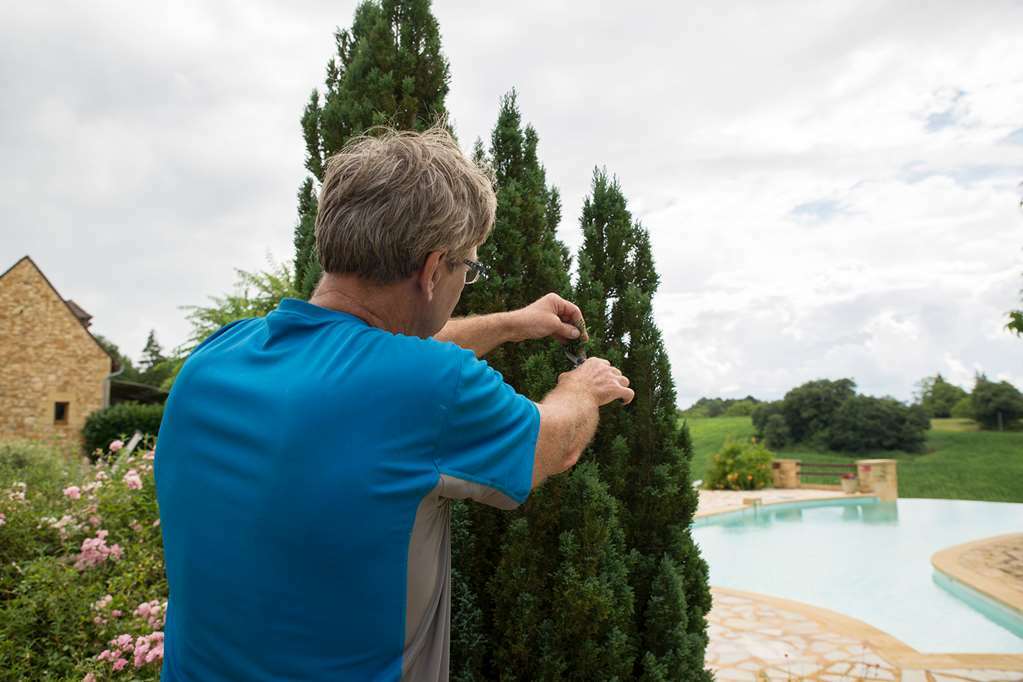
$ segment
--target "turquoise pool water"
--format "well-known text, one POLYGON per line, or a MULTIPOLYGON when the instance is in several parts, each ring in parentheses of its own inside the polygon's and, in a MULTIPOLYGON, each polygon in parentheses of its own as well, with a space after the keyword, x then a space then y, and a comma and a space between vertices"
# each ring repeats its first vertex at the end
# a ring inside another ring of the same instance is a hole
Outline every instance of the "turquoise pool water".
POLYGON ((892 635, 922 652, 1023 653, 1023 629, 974 601, 976 609, 938 584, 929 558, 936 552, 950 546, 1004 533, 1023 532, 1023 504, 914 499, 887 503, 859 500, 778 505, 697 520, 693 534, 709 564, 711 584, 797 600, 857 618, 892 635))

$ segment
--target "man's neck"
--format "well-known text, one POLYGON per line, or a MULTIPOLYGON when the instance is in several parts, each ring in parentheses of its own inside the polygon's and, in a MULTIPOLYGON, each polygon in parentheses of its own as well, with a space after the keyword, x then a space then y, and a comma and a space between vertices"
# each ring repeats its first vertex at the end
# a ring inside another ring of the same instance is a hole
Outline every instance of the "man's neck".
POLYGON ((369 325, 395 333, 408 334, 414 333, 413 317, 407 305, 409 299, 403 290, 402 283, 383 285, 376 285, 352 276, 325 274, 308 302, 314 305, 351 314, 363 320, 369 325))

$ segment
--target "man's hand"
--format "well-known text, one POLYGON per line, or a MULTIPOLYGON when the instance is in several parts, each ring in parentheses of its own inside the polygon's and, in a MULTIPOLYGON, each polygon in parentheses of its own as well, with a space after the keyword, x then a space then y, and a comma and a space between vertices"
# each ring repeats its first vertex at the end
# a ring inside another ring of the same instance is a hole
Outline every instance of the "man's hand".
POLYGON ((630 383, 629 379, 623 375, 621 371, 602 358, 590 358, 578 367, 559 376, 558 386, 585 396, 592 400, 596 407, 600 407, 618 398, 626 405, 634 399, 634 391, 628 387, 630 383))
MULTIPOLYGON (((580 332, 575 323, 583 319, 582 313, 577 306, 554 293, 549 293, 528 306, 512 312, 515 322, 515 340, 519 341, 544 338, 552 336, 562 343, 579 338, 580 332)), ((584 336, 583 341, 589 340, 584 336)))

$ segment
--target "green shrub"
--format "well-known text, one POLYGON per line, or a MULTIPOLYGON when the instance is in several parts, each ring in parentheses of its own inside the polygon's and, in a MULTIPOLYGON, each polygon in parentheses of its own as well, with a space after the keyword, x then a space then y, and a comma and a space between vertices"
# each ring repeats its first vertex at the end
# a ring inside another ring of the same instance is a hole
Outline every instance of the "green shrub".
POLYGON ((67 477, 69 469, 78 469, 78 453, 65 453, 54 447, 31 441, 7 441, 0 444, 0 489, 9 486, 16 482, 24 482, 33 490, 40 487, 55 485, 67 477))
POLYGON ((909 407, 892 398, 878 398, 867 396, 856 396, 846 399, 834 414, 828 432, 828 446, 836 451, 859 452, 878 450, 900 450, 917 453, 923 449, 927 431, 930 427, 930 421, 924 409, 919 404, 909 407))
POLYGON ((85 448, 90 457, 95 459, 96 451, 105 451, 111 442, 118 439, 127 440, 136 430, 155 437, 158 433, 163 413, 163 405, 147 405, 131 402, 126 402, 94 412, 88 416, 82 430, 85 448))
POLYGON ((753 410, 751 415, 754 428, 758 438, 765 438, 767 423, 773 415, 780 415, 784 420, 782 400, 762 403, 753 410))
POLYGON ((96 655, 108 649, 113 638, 126 635, 134 645, 141 637, 160 638, 167 591, 152 469, 154 455, 149 443, 109 465, 105 456, 92 466, 84 463, 58 470, 46 465, 45 448, 21 448, 29 465, 17 467, 37 475, 0 488, 0 680, 80 680, 91 672, 99 679, 158 680, 161 660, 154 660, 137 669, 132 662, 120 673, 114 673, 112 660, 98 660, 96 655), (144 603, 149 616, 136 611, 144 603))
POLYGON ((983 375, 978 375, 971 399, 972 408, 974 414, 973 418, 980 422, 983 428, 990 429, 1013 426, 1015 421, 1023 417, 1023 394, 1007 381, 995 382, 990 381, 983 375))
POLYGON ((767 447, 777 449, 785 446, 790 441, 790 433, 784 418, 780 413, 770 415, 764 427, 762 436, 767 447))
POLYGON ((972 400, 971 396, 967 395, 955 403, 950 411, 951 418, 966 419, 973 419, 974 417, 972 400))
POLYGON ((712 489, 737 490, 750 490, 761 489, 768 486, 773 478, 771 474, 773 454, 762 445, 756 442, 745 444, 729 440, 720 451, 712 456, 707 475, 707 487, 712 489))

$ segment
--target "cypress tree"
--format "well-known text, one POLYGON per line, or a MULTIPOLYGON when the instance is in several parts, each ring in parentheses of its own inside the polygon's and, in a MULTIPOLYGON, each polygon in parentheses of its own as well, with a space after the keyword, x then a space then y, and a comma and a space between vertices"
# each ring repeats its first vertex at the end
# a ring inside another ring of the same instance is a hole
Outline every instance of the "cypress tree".
POLYGON ((351 30, 340 30, 335 33, 336 55, 328 62, 324 95, 313 89, 301 120, 306 150, 306 168, 309 172, 298 191, 298 220, 294 231, 296 287, 305 298, 310 296, 320 276, 313 231, 315 222, 317 183, 322 182, 326 158, 341 150, 348 140, 376 125, 388 125, 399 129, 423 130, 445 116, 444 102, 449 86, 449 65, 442 52, 438 23, 430 10, 431 0, 384 0, 380 3, 368 0, 357 7, 351 30))
MULTIPOLYGON (((455 314, 460 315, 502 312, 523 307, 552 291, 566 297, 570 292, 568 249, 557 239, 556 232, 560 217, 560 199, 557 189, 547 184, 545 170, 537 157, 539 138, 533 126, 523 125, 515 91, 501 98, 498 117, 490 139, 489 152, 478 139, 472 152, 475 162, 492 167, 496 181, 497 206, 494 230, 477 255, 491 269, 491 276, 465 288, 455 314)), ((472 549, 453 546, 453 565, 464 585, 452 585, 453 593, 472 594, 472 603, 482 611, 483 632, 459 631, 473 621, 454 615, 451 657, 452 671, 472 670, 476 679, 491 678, 496 672, 492 650, 500 641, 502 624, 495 621, 495 600, 491 585, 502 557, 502 539, 513 515, 481 505, 455 503, 453 517, 465 520, 472 539, 472 549), (481 659, 462 643, 481 639, 488 642, 487 655, 481 659)), ((567 368, 558 344, 549 339, 504 345, 488 354, 486 361, 501 373, 510 385, 534 400, 540 400, 555 384, 559 373, 567 368)), ((463 606, 453 603, 453 614, 463 606)))
POLYGON ((677 425, 675 388, 662 338, 653 318, 652 299, 659 283, 647 231, 631 217, 619 183, 599 169, 594 172, 591 195, 585 200, 581 220, 584 235, 575 297, 587 320, 593 354, 607 358, 629 377, 636 397, 628 407, 617 404, 605 408, 597 434, 587 456, 599 462, 611 493, 620 501, 627 548, 633 558, 629 579, 634 597, 633 623, 638 650, 635 675, 653 679, 710 679, 703 662, 707 638, 705 615, 711 606, 706 567, 688 531, 697 505, 697 494, 690 485, 689 467, 693 453, 687 426, 677 425))
POLYGON ((563 680, 630 679, 634 654, 630 636, 633 614, 632 592, 628 580, 630 559, 626 552, 624 534, 618 520, 618 504, 600 477, 596 463, 587 462, 579 464, 571 473, 550 480, 532 496, 523 515, 513 521, 505 538, 500 566, 491 585, 495 600, 495 617, 499 626, 495 644, 496 670, 504 680, 563 680))

